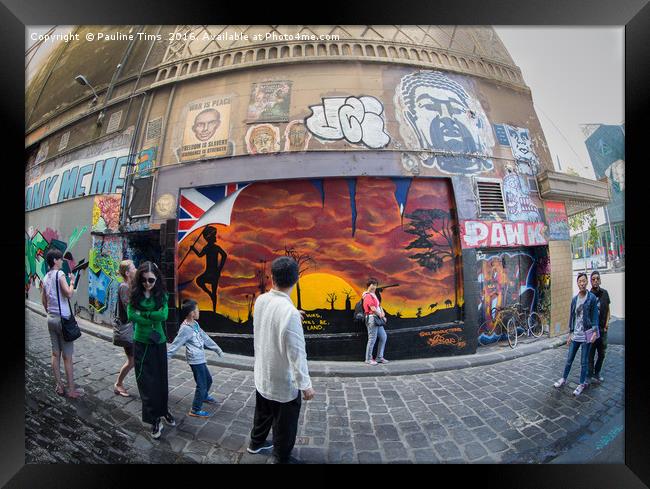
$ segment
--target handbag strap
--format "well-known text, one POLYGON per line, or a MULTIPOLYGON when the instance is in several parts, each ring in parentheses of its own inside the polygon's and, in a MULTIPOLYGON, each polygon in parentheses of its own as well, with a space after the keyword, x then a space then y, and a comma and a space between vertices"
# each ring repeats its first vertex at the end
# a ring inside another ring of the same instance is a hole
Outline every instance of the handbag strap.
MULTIPOLYGON (((63 323, 63 318, 61 306, 60 301, 59 290, 58 273, 59 271, 57 270, 55 278, 56 284, 57 295, 57 299, 59 310, 59 314, 61 319, 62 325, 63 323)), ((68 297, 68 301, 70 313, 71 317, 72 315, 72 309, 69 298, 68 297)))

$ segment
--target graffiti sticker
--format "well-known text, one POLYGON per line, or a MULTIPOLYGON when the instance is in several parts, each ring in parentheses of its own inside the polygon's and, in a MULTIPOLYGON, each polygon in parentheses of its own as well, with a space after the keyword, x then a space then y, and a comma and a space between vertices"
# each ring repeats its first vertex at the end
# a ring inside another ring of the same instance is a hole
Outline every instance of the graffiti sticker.
POLYGON ((305 123, 309 131, 321 140, 332 141, 344 140, 353 144, 362 144, 370 148, 375 149, 387 146, 390 141, 390 137, 385 131, 385 123, 381 116, 384 110, 382 103, 376 98, 369 96, 359 97, 338 97, 322 98, 322 105, 314 105, 309 107, 313 114, 305 119, 305 123))
POLYGON ((260 124, 249 127, 245 137, 246 145, 249 154, 256 154, 271 153, 280 151, 280 137, 279 128, 270 124, 260 124))
POLYGON ((293 120, 287 126, 284 135, 284 151, 303 151, 307 150, 311 136, 302 120, 293 120))

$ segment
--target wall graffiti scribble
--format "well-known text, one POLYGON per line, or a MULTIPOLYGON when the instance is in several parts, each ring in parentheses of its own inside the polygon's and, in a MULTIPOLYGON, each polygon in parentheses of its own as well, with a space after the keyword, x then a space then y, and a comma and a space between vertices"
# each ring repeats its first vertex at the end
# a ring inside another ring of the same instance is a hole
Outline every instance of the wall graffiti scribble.
POLYGON ((382 115, 384 109, 382 103, 374 97, 368 96, 354 97, 338 97, 322 98, 322 105, 313 105, 309 107, 313 114, 305 119, 305 123, 309 131, 321 140, 337 141, 343 139, 353 144, 362 144, 373 149, 383 148, 389 144, 390 137, 385 130, 385 125, 382 115))

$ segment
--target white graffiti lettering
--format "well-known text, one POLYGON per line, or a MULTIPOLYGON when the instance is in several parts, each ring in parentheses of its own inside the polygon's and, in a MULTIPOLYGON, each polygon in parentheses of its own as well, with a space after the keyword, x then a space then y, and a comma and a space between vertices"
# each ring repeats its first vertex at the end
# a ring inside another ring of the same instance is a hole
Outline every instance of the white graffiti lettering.
POLYGON ((360 97, 334 97, 322 99, 323 103, 319 105, 309 106, 313 114, 304 120, 309 131, 317 137, 324 140, 334 141, 343 139, 354 144, 362 144, 370 148, 376 149, 384 147, 390 142, 390 137, 385 131, 385 123, 381 116, 383 112, 383 106, 379 100, 370 96, 360 97))

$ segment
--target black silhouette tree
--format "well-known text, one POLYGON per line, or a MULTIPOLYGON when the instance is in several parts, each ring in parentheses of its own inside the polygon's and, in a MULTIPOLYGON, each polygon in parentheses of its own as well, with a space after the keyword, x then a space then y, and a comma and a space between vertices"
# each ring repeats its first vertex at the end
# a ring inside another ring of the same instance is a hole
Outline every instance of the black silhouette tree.
MULTIPOLYGON (((258 290, 260 295, 266 292, 267 285, 269 277, 266 273, 266 260, 260 258, 258 268, 256 275, 258 282, 258 290)), ((255 295, 254 293, 251 301, 253 301, 255 295)))
POLYGON ((338 297, 335 291, 331 293, 327 294, 327 298, 326 302, 330 304, 331 308, 331 310, 334 310, 334 304, 338 298, 338 297))
POLYGON ((355 295, 351 289, 346 289, 342 291, 345 296, 346 300, 345 301, 345 310, 349 312, 353 309, 352 308, 351 300, 355 295))
MULTIPOLYGON (((292 258, 297 262, 299 269, 299 278, 303 276, 304 272, 311 268, 315 263, 313 259, 310 255, 300 252, 293 247, 289 247, 285 245, 284 251, 285 255, 292 258)), ((302 309, 301 300, 301 296, 300 281, 299 279, 296 285, 297 303, 297 309, 302 309)), ((273 250, 277 252, 281 250, 273 250)))
POLYGON ((459 256, 459 251, 456 245, 458 233, 458 226, 454 224, 453 211, 449 211, 437 209, 418 209, 406 215, 410 222, 405 232, 415 235, 416 239, 409 244, 405 249, 424 250, 408 257, 418 262, 423 267, 434 272, 442 268, 447 262, 451 262, 454 269, 454 285, 456 304, 458 303, 458 281, 456 264, 459 256))
POLYGON ((401 311, 397 311, 395 315, 396 318, 400 318, 402 317, 402 313, 401 311))

